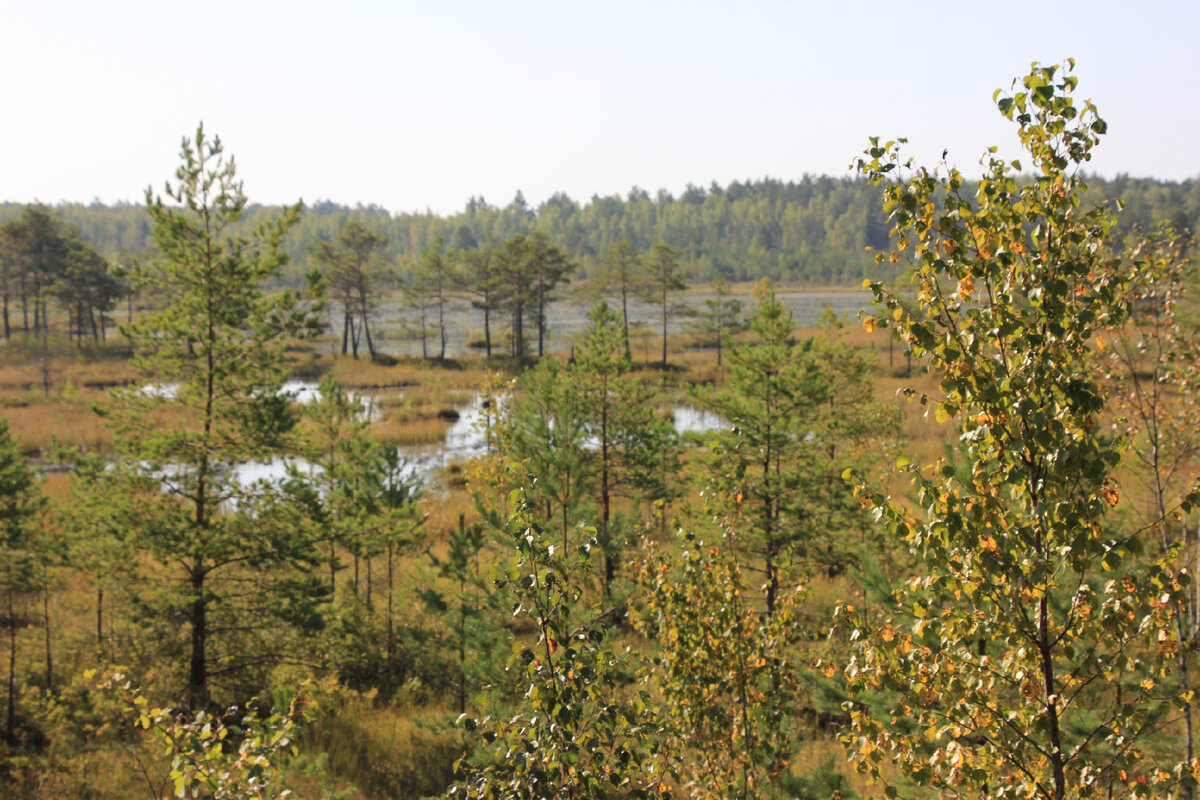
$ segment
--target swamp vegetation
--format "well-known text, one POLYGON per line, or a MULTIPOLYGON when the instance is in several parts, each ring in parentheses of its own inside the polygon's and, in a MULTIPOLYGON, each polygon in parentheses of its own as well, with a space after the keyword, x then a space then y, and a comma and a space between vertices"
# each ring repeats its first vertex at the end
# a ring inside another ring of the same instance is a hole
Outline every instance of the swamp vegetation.
POLYGON ((1106 128, 1092 103, 1075 104, 1072 69, 1036 65, 996 105, 1015 126, 1028 163, 991 159, 982 178, 905 163, 899 142, 870 141, 855 181, 883 205, 861 326, 836 306, 797 324, 792 296, 763 281, 685 285, 725 272, 668 241, 618 239, 592 251, 588 282, 569 280, 579 252, 532 228, 492 241, 456 232, 422 243, 399 286, 390 233, 351 222, 303 248, 312 274, 286 266, 302 211, 251 209, 220 142, 201 129, 185 142, 167 201, 146 192, 153 249, 118 269, 45 208, 25 211, 3 227, 5 337, 0 370, 0 621, 6 665, 0 791, 11 797, 498 798, 1194 797, 1199 770, 1193 731, 1200 525, 1197 465, 1200 353, 1185 230, 1118 225, 1118 209, 1088 193, 1082 169, 1106 128), (271 465, 270 480, 253 480, 246 465, 271 465))

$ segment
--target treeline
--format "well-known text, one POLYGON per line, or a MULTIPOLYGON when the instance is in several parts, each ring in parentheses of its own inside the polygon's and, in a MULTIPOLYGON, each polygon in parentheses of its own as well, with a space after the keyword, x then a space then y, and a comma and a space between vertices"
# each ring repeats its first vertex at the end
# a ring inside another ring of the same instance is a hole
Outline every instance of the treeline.
POLYGON ((78 231, 44 206, 26 206, 19 215, 0 223, 0 322, 6 342, 16 328, 26 334, 44 332, 48 329, 48 306, 52 300, 68 314, 67 332, 69 337, 99 341, 105 338, 108 315, 130 291, 127 273, 117 265, 110 264, 78 231))
MULTIPOLYGON (((518 234, 542 231, 579 262, 585 278, 608 248, 624 238, 641 251, 658 241, 683 251, 690 280, 704 283, 720 275, 731 282, 769 277, 779 283, 819 285, 854 283, 873 273, 871 255, 865 248, 886 248, 888 227, 881 206, 881 190, 858 178, 804 177, 797 182, 769 179, 688 188, 677 197, 662 189, 653 196, 636 186, 625 196, 594 196, 583 204, 559 192, 535 208, 519 194, 503 207, 480 198, 471 198, 462 211, 445 217, 431 213, 392 213, 376 205, 351 207, 320 200, 305 208, 281 247, 292 258, 284 279, 296 284, 310 266, 309 245, 318 240, 332 240, 351 218, 388 240, 387 253, 405 274, 413 269, 420 252, 442 238, 450 249, 470 250, 489 242, 503 242, 518 234)), ((1177 229, 1195 231, 1200 223, 1200 186, 1194 178, 1179 182, 1121 176, 1111 179, 1088 176, 1086 201, 1123 199, 1122 228, 1149 228, 1161 220, 1173 223, 1177 229)), ((112 206, 97 203, 57 205, 58 214, 100 252, 109 257, 140 252, 150 246, 149 221, 142 205, 122 203, 112 206)), ((241 224, 248 229, 278 212, 275 207, 250 206, 241 224)), ((20 214, 20 204, 0 205, 0 221, 20 214)), ((973 196, 975 186, 969 181, 963 196, 973 196)))
MULTIPOLYGON (((548 332, 546 312, 560 285, 576 276, 579 264, 543 231, 517 233, 503 241, 448 250, 442 236, 421 251, 410 273, 401 275, 386 254, 390 239, 373 232, 356 219, 348 219, 334 238, 311 241, 306 249, 313 267, 310 289, 317 294, 327 292, 335 308, 340 306, 341 350, 357 359, 361 348, 374 360, 389 358, 377 348, 371 325, 378 322, 381 297, 386 290, 402 287, 408 307, 416 310, 423 358, 431 357, 430 340, 437 334, 437 359, 446 360, 448 316, 454 294, 465 294, 482 317, 485 353, 491 358, 494 344, 506 343, 513 357, 535 352, 544 355, 548 332)), ((126 301, 126 322, 132 322, 133 305, 158 307, 175 299, 154 291, 162 270, 174 254, 161 248, 126 265, 107 260, 72 227, 46 206, 25 206, 19 215, 0 224, 0 321, 5 343, 15 334, 49 336, 49 304, 66 312, 68 339, 98 343, 106 338, 117 304, 126 301)), ((680 250, 658 242, 642 253, 622 238, 603 254, 586 293, 593 299, 603 296, 619 297, 626 353, 629 333, 628 300, 649 300, 661 308, 665 367, 668 317, 686 311, 672 300, 686 286, 680 250)), ((294 207, 284 214, 293 226, 299 217, 294 207)), ((244 247, 249 240, 241 236, 230 248, 244 247)), ((700 333, 708 333, 704 320, 712 315, 701 314, 700 333)), ((718 277, 718 292, 729 293, 726 284, 718 277)), ((267 282, 277 283, 277 271, 271 270, 267 282)), ((275 267, 290 262, 281 253, 275 267)), ((330 322, 332 334, 340 325, 330 322)))

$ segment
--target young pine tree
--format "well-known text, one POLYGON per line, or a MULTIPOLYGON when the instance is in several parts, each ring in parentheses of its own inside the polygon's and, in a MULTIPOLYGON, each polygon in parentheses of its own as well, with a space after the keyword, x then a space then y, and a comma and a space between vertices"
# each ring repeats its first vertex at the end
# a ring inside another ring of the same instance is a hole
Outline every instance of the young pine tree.
POLYGON ((29 623, 18 613, 21 599, 38 588, 38 568, 39 556, 35 533, 35 522, 43 501, 38 480, 20 453, 17 440, 10 434, 6 420, 0 419, 0 590, 3 594, 3 615, 0 620, 8 638, 7 679, 7 697, 4 732, 6 740, 15 741, 17 722, 17 680, 16 675, 18 631, 29 623))
POLYGON ((659 241, 655 241, 644 261, 646 279, 642 285, 643 298, 659 306, 661 313, 662 345, 662 355, 661 364, 665 369, 668 364, 668 323, 671 316, 681 311, 671 299, 674 295, 686 288, 679 259, 679 251, 659 241))
POLYGON ((715 345, 717 353, 717 367, 723 366, 723 352, 727 338, 746 330, 746 323, 742 317, 742 301, 730 297, 731 291, 723 276, 718 275, 711 284, 715 297, 704 300, 703 307, 697 310, 695 320, 687 326, 690 332, 715 345))
POLYGON ((310 601, 324 589, 308 575, 316 552, 296 521, 265 497, 234 481, 230 467, 244 461, 266 459, 284 450, 293 421, 288 398, 278 393, 287 374, 283 350, 286 337, 316 333, 316 324, 295 292, 265 293, 262 283, 276 276, 285 259, 278 245, 297 217, 298 205, 244 237, 231 232, 247 205, 232 159, 225 158, 219 138, 208 138, 201 125, 193 139, 184 139, 175 183, 165 185, 171 206, 147 189, 146 197, 154 239, 164 257, 140 277, 143 286, 169 299, 166 309, 139 318, 124 329, 137 351, 133 363, 145 379, 141 387, 115 394, 112 412, 118 452, 133 472, 161 478, 160 516, 145 520, 129 534, 155 568, 160 591, 154 594, 162 622, 186 630, 187 700, 193 707, 209 704, 213 673, 225 676, 273 661, 264 642, 267 632, 312 623, 310 601))
POLYGON ((702 407, 726 419, 728 427, 714 435, 707 481, 717 497, 737 506, 747 528, 739 545, 757 563, 753 568, 764 576, 766 613, 773 614, 781 590, 783 569, 812 534, 814 518, 807 502, 810 488, 821 480, 820 455, 815 436, 815 419, 827 389, 828 367, 816 356, 814 340, 795 341, 793 316, 772 293, 766 295, 749 324, 755 340, 738 345, 729 352, 729 389, 720 392, 698 391, 695 396, 702 407))
POLYGON ((621 318, 602 301, 591 310, 585 339, 577 349, 575 361, 569 368, 570 383, 581 395, 581 410, 585 426, 594 449, 589 464, 598 501, 597 537, 605 556, 604 579, 605 595, 611 594, 628 532, 613 517, 617 498, 652 488, 653 483, 639 481, 639 456, 643 456, 649 437, 658 430, 654 427, 654 391, 631 373, 633 365, 625 351, 626 343, 621 318))

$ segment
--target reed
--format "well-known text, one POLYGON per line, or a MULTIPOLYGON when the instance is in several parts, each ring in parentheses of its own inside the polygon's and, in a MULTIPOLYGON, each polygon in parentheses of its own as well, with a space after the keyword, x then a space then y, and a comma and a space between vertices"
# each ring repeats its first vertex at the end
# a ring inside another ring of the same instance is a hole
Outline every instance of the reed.
POLYGON ((0 416, 7 418, 10 428, 20 440, 22 453, 31 459, 49 459, 55 443, 87 450, 111 450, 112 434, 101 417, 94 413, 86 399, 67 400, 59 399, 30 399, 22 401, 6 396, 0 409, 0 416))
POLYGON ((371 433, 380 443, 396 446, 408 446, 431 445, 442 442, 452 422, 434 417, 425 417, 408 419, 398 418, 390 412, 385 412, 383 419, 372 423, 371 433))

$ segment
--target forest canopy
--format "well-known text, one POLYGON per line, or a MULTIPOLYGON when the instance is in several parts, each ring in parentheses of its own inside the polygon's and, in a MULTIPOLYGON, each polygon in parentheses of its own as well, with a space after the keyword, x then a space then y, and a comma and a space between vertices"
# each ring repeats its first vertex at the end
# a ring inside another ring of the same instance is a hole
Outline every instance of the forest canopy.
MULTIPOLYGON (((806 175, 795 182, 766 178, 705 187, 690 185, 677 197, 661 188, 654 196, 635 186, 624 196, 595 196, 581 203, 560 192, 534 207, 519 193, 503 206, 473 196, 458 213, 447 216, 412 212, 393 213, 376 205, 351 207, 321 200, 305 207, 281 247, 291 260, 282 277, 295 286, 313 265, 306 243, 334 239, 350 219, 388 240, 387 255, 399 263, 402 274, 410 272, 420 252, 442 238, 449 249, 468 251, 524 233, 542 231, 581 263, 580 277, 592 277, 607 249, 624 238, 641 251, 658 241, 681 250, 688 280, 709 282, 719 275, 730 281, 756 280, 765 276, 777 282, 798 285, 848 285, 874 275, 872 251, 887 247, 887 222, 881 208, 881 191, 862 179, 806 175)), ((1194 179, 1178 182, 1120 176, 1113 178, 1085 176, 1087 201, 1123 199, 1120 230, 1149 229, 1162 220, 1170 222, 1179 230, 1195 231, 1200 224, 1200 182, 1194 179)), ((88 204, 59 204, 54 210, 105 257, 137 253, 150 246, 150 222, 143 205, 126 203, 110 206, 95 202, 88 204)), ((280 208, 250 204, 241 223, 248 229, 276 215, 280 208)), ((22 204, 0 204, 0 223, 21 213, 22 204)))

